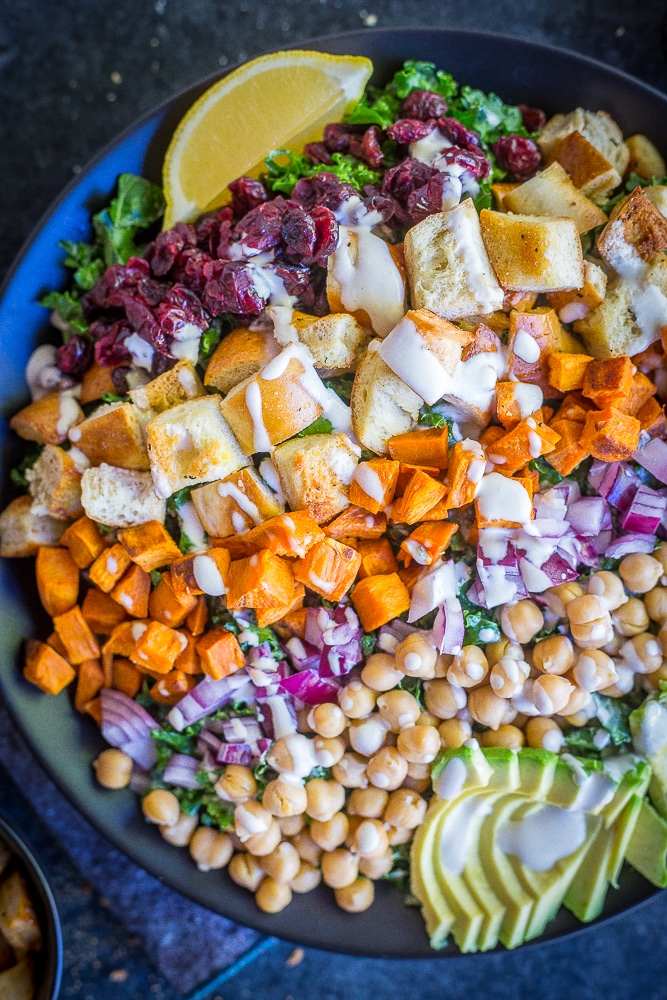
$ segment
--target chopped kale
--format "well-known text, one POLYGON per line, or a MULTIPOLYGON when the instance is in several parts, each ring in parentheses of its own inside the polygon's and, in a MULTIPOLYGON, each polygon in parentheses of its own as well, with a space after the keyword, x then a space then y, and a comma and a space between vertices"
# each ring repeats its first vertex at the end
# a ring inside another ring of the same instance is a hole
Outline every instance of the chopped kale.
POLYGON ((354 380, 354 375, 344 375, 340 376, 335 376, 329 379, 325 380, 325 386, 335 392, 345 403, 349 405, 351 397, 352 388, 354 380))
POLYGON ((318 434, 331 434, 333 430, 333 426, 327 418, 320 416, 312 423, 295 435, 296 439, 318 434))
POLYGON ((332 153, 333 164, 315 164, 304 154, 299 154, 286 150, 277 150, 270 153, 265 160, 268 173, 264 179, 270 191, 291 194, 295 185, 300 178, 313 176, 324 171, 335 174, 341 182, 350 184, 361 192, 365 186, 379 184, 382 176, 362 161, 348 154, 340 153, 332 153))
POLYGON ((44 447, 33 442, 26 444, 25 452, 17 466, 10 470, 10 480, 14 486, 24 491, 28 491, 29 483, 25 473, 35 464, 44 447))

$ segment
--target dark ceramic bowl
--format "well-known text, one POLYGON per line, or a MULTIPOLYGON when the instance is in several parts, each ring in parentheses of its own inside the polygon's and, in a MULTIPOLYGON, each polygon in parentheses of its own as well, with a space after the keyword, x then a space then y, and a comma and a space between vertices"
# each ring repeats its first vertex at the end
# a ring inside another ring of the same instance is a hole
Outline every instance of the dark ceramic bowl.
MULTIPOLYGON (((15 719, 38 759, 79 810, 135 862, 196 902, 259 931, 318 948, 379 957, 433 957, 418 909, 406 907, 400 893, 388 884, 379 885, 376 902, 367 912, 351 916, 338 909, 326 888, 299 897, 281 914, 269 916, 259 911, 250 895, 221 874, 198 872, 185 850, 170 846, 143 822, 136 797, 129 791, 109 793, 94 782, 90 762, 103 746, 93 721, 73 711, 67 690, 55 698, 43 695, 21 679, 18 655, 24 636, 47 633, 48 624, 38 610, 32 566, 22 559, 0 565, 1 630, 0 687, 15 719)), ((667 123, 667 97, 628 76, 582 56, 516 38, 482 33, 441 29, 390 29, 363 31, 328 37, 297 47, 369 56, 376 67, 374 82, 385 82, 405 59, 431 60, 462 83, 499 94, 507 103, 528 103, 552 113, 583 107, 608 110, 626 134, 644 132, 660 147, 667 123)), ((159 182, 162 158, 173 130, 184 111, 222 72, 179 94, 119 137, 77 176, 42 220, 8 276, 0 300, 0 355, 3 359, 0 407, 7 416, 26 401, 23 368, 34 345, 48 337, 48 316, 36 301, 46 289, 62 287, 66 279, 58 239, 88 239, 90 212, 106 203, 120 172, 136 172, 159 182)), ((609 892, 601 921, 627 911, 657 891, 628 868, 623 873, 620 888, 609 892)), ((540 941, 578 932, 583 926, 563 909, 540 941)), ((5 481, 12 455, 21 451, 4 426, 5 481)), ((438 954, 459 955, 453 945, 438 954)))
POLYGON ((55 899, 44 871, 28 843, 16 829, 10 816, 0 810, 0 841, 5 843, 15 857, 18 866, 26 878, 30 888, 31 897, 37 913, 37 917, 42 931, 43 943, 40 951, 34 953, 36 974, 36 985, 35 1000, 56 1000, 61 980, 63 956, 63 946, 60 920, 55 899))

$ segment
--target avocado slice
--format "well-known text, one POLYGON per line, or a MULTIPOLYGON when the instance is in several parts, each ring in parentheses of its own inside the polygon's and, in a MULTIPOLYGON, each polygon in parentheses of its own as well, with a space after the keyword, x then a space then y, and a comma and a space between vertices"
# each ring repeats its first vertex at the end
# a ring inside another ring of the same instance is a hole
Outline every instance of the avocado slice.
POLYGON ((646 798, 642 798, 638 816, 627 846, 626 859, 633 868, 654 885, 662 888, 667 887, 667 866, 665 862, 667 855, 667 822, 657 811, 646 798))
POLYGON ((503 825, 517 806, 517 801, 521 796, 507 795, 497 805, 491 814, 484 819, 480 832, 479 854, 484 860, 487 876, 506 911, 498 933, 499 941, 509 950, 524 942, 527 927, 534 905, 534 899, 525 889, 507 855, 499 849, 497 842, 497 828, 503 825))
POLYGON ((437 950, 445 946, 456 918, 449 906, 434 875, 433 867, 434 843, 438 828, 437 817, 443 806, 443 800, 433 799, 430 805, 423 822, 417 830, 412 843, 410 859, 411 891, 421 904, 421 911, 432 948, 437 950))
POLYGON ((660 815, 667 818, 667 690, 661 690, 650 695, 639 708, 635 709, 629 716, 629 725, 635 750, 646 758, 652 769, 652 775, 649 787, 649 796, 654 806, 660 815))

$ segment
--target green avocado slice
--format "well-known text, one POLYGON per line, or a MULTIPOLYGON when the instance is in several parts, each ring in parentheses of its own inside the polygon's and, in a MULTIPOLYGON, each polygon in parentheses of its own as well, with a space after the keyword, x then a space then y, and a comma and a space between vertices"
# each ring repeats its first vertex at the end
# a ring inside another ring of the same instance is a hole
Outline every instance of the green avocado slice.
POLYGON ((627 846, 626 859, 633 868, 654 885, 662 888, 667 887, 667 822, 657 811, 646 798, 642 798, 638 817, 627 846))
POLYGON ((479 854, 484 860, 487 876, 505 909, 505 913, 498 935, 500 941, 508 950, 516 947, 524 941, 527 927, 534 905, 534 899, 526 890, 507 855, 499 849, 497 842, 497 829, 504 824, 517 807, 517 803, 523 800, 523 795, 511 794, 505 796, 492 813, 484 819, 480 832, 479 854))
POLYGON ((412 844, 410 865, 412 894, 419 900, 431 947, 438 950, 446 945, 456 918, 449 906, 434 875, 432 861, 434 854, 434 844, 438 828, 437 817, 443 806, 442 800, 433 800, 421 825, 417 830, 412 844))

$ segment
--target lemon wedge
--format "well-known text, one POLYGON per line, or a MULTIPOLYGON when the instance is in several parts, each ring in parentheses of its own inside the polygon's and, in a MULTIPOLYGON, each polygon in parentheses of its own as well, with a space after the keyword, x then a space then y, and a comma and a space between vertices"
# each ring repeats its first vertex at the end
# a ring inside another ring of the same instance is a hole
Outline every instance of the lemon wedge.
POLYGON ((163 167, 163 185, 166 202, 164 229, 180 221, 192 221, 203 212, 219 207, 227 201, 226 185, 245 174, 258 175, 267 154, 273 150, 287 148, 300 152, 306 144, 319 138, 325 123, 338 120, 358 101, 373 70, 372 62, 365 57, 339 56, 311 51, 294 50, 263 55, 243 65, 213 85, 192 106, 178 125, 167 150, 163 167))

